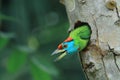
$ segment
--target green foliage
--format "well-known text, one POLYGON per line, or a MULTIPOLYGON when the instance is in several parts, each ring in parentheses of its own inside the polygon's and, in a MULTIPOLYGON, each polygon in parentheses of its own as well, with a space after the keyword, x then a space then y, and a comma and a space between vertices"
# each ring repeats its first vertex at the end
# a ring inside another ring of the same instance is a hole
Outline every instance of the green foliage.
POLYGON ((4 48, 7 44, 9 41, 9 39, 5 37, 0 37, 0 49, 4 48))
POLYGON ((35 61, 34 63, 32 60, 31 65, 31 70, 34 80, 52 80, 50 74, 49 74, 40 67, 42 66, 37 65, 35 61))
POLYGON ((47 59, 48 58, 41 55, 40 57, 32 57, 31 61, 35 64, 37 65, 35 66, 37 66, 46 72, 54 76, 57 76, 58 75, 58 71, 50 61, 51 60, 47 59))
POLYGON ((25 64, 27 56, 27 53, 18 49, 15 49, 12 53, 8 58, 7 67, 8 72, 14 73, 20 69, 23 65, 24 64, 25 64))
POLYGON ((13 18, 15 17, 5 15, 1 13, 0 14, 0 20, 4 20, 13 21, 17 21, 13 18))
POLYGON ((1 49, 5 48, 10 40, 14 35, 10 33, 6 33, 0 32, 0 49, 1 49))
POLYGON ((38 48, 39 44, 39 42, 37 38, 33 36, 31 36, 28 41, 28 45, 30 49, 35 50, 38 48))

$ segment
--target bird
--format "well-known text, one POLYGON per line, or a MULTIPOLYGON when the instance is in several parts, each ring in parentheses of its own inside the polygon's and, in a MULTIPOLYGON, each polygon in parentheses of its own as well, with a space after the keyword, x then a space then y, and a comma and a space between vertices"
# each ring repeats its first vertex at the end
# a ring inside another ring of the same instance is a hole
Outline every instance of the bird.
POLYGON ((90 25, 86 22, 77 21, 74 25, 74 29, 70 31, 69 30, 69 35, 63 42, 59 44, 57 48, 51 55, 62 54, 58 56, 55 60, 56 61, 58 61, 64 57, 64 56, 69 55, 75 54, 82 51, 83 50, 87 47, 90 41, 90 39, 92 32, 90 25))

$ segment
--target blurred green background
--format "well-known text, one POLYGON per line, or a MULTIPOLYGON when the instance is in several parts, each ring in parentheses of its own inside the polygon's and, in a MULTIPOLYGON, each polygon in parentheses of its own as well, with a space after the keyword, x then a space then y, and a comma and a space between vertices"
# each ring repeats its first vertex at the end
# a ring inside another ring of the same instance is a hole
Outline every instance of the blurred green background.
POLYGON ((62 42, 68 35, 67 31, 69 27, 69 24, 67 16, 64 5, 60 4, 58 0, 0 0, 0 80, 85 80, 84 74, 83 74, 79 60, 77 55, 68 56, 61 60, 57 62, 53 62, 56 57, 57 56, 51 56, 51 53, 56 49, 58 44, 62 42))

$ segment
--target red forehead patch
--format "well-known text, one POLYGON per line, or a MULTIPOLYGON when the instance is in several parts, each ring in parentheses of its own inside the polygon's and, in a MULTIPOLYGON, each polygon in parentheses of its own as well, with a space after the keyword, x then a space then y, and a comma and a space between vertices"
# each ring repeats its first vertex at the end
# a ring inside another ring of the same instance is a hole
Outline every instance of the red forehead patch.
POLYGON ((59 44, 58 47, 58 49, 62 49, 62 44, 59 44))
POLYGON ((63 42, 68 42, 74 40, 70 37, 69 37, 63 42))

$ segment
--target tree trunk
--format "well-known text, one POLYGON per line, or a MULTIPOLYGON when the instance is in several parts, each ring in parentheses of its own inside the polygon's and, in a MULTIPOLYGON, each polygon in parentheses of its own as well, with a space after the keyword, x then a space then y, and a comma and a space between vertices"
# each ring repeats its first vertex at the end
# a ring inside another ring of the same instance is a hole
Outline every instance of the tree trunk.
POLYGON ((80 55, 80 59, 81 59, 84 71, 87 77, 87 79, 92 80, 120 80, 120 42, 120 18, 119 16, 120 0, 82 0, 64 0, 60 1, 63 3, 64 2, 69 20, 70 24, 70 26, 69 30, 73 29, 74 28, 73 26, 75 22, 79 20, 83 22, 88 22, 91 27, 92 31, 92 33, 90 43, 87 48, 87 49, 81 52, 80 55))

